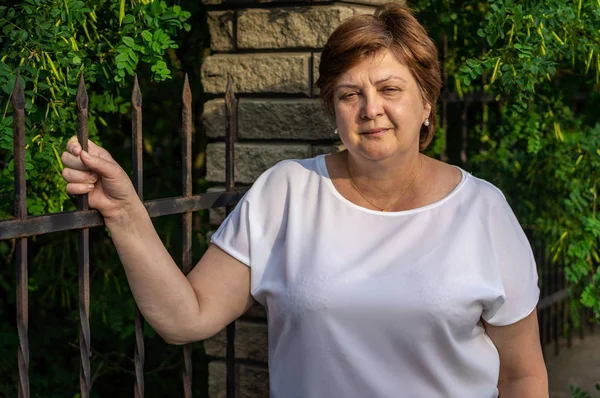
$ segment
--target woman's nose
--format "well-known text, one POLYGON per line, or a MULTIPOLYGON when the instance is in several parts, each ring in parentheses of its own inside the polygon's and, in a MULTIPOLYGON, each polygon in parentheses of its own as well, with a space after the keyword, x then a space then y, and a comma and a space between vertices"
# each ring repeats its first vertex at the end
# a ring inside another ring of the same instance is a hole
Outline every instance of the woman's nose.
POLYGON ((382 102, 378 95, 364 95, 362 99, 361 110, 361 118, 367 120, 372 120, 382 115, 384 111, 382 102))

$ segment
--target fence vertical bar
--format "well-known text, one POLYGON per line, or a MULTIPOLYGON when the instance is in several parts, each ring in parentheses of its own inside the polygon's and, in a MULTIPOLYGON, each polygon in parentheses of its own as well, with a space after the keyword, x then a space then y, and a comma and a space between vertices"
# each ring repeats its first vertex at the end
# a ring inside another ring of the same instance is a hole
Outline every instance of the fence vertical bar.
MULTIPOLYGON (((551 269, 550 261, 547 255, 547 247, 543 243, 542 258, 543 272, 542 270, 545 296, 552 294, 550 273, 551 269)), ((550 327, 552 319, 552 312, 551 305, 544 310, 545 311, 544 334, 545 338, 543 341, 544 345, 548 345, 551 340, 551 329, 550 327)))
MULTIPOLYGON (((80 370, 80 390, 82 398, 89 398, 90 394, 91 384, 90 355, 91 357, 91 336, 89 324, 90 293, 89 276, 89 228, 82 228, 78 233, 79 293, 80 337, 80 355, 81 359, 80 370)), ((83 73, 81 73, 76 97, 77 115, 77 136, 83 150, 88 151, 88 98, 83 73)), ((88 194, 78 196, 78 210, 88 210, 88 194)))
MULTIPOLYGON (((192 110, 191 106, 192 98, 187 72, 185 75, 182 97, 182 182, 182 197, 192 197, 192 110)), ((191 271, 192 263, 191 253, 192 251, 192 212, 187 212, 182 215, 182 272, 187 275, 191 271)), ((184 364, 183 371, 184 398, 192 398, 192 364, 191 360, 192 348, 192 344, 186 344, 183 349, 184 364)))
MULTIPOLYGON (((558 355, 560 350, 559 343, 560 337, 559 333, 560 309, 560 303, 555 301, 552 305, 554 312, 554 316, 552 326, 553 330, 554 344, 554 355, 558 355)), ((560 275, 558 271, 558 265, 553 268, 553 273, 552 278, 554 287, 553 292, 558 292, 560 289, 560 275)))
MULTIPOLYGON (((233 91, 231 75, 228 75, 225 100, 226 114, 226 190, 233 191, 235 186, 234 177, 234 150, 235 124, 235 113, 234 109, 235 103, 235 97, 233 91)), ((236 398, 236 377, 235 342, 235 321, 227 326, 226 333, 226 338, 227 342, 226 349, 226 398, 236 398)), ((227 206, 226 211, 228 213, 232 210, 231 206, 227 206)))
MULTIPOLYGON (((16 238, 16 294, 17 328, 19 342, 18 347, 18 361, 19 373, 18 398, 30 398, 29 373, 28 315, 28 283, 27 238, 16 238)), ((12 95, 13 117, 14 172, 15 195, 14 212, 17 219, 27 218, 26 193, 25 135, 24 114, 25 102, 24 91, 18 70, 12 95)))
MULTIPOLYGON (((133 184, 140 200, 143 202, 143 176, 142 131, 142 97, 138 81, 137 75, 135 75, 131 99, 132 105, 132 150, 133 184)), ((143 333, 144 319, 136 304, 135 311, 135 340, 134 363, 135 370, 134 393, 135 398, 144 398, 144 373, 145 351, 143 333)))
POLYGON ((461 115, 461 143, 460 156, 461 162, 463 167, 466 167, 468 158, 467 159, 468 141, 468 109, 470 105, 469 101, 465 101, 461 115))
MULTIPOLYGON (((545 283, 543 277, 543 251, 544 249, 540 242, 535 239, 535 234, 532 230, 531 240, 533 249, 535 253, 535 256, 538 273, 539 280, 540 294, 540 298, 545 297, 545 283)), ((545 309, 537 310, 538 316, 538 323, 540 339, 541 343, 542 351, 545 357, 544 346, 544 340, 545 336, 544 332, 545 318, 545 309)))
POLYGON ((585 319, 586 312, 585 314, 585 309, 578 309, 579 325, 579 338, 580 340, 584 340, 585 336, 585 319))

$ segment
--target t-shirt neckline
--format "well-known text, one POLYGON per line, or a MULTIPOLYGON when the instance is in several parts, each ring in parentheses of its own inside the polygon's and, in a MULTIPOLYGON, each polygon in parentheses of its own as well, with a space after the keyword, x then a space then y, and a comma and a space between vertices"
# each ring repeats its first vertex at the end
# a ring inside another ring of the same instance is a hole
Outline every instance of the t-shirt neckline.
POLYGON ((358 205, 345 198, 337 189, 334 185, 330 177, 325 160, 325 158, 329 154, 324 154, 317 156, 317 167, 321 175, 329 189, 341 202, 360 211, 370 214, 388 217, 409 215, 429 210, 437 207, 443 204, 455 196, 466 183, 469 174, 461 168, 453 165, 455 167, 461 172, 461 180, 448 194, 439 200, 427 205, 413 209, 391 212, 385 212, 369 209, 358 205))

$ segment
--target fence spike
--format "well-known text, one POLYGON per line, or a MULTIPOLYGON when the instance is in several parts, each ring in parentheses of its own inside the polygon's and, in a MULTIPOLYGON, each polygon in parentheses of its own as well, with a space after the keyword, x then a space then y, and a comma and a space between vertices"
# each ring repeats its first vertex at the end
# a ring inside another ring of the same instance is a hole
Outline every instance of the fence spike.
POLYGON ((183 103, 185 108, 190 107, 191 107, 192 97, 192 95, 189 83, 188 75, 186 72, 184 79, 183 91, 182 95, 183 103))
POLYGON ((24 114, 25 102, 24 89, 21 82, 20 74, 17 70, 15 84, 12 95, 13 115, 14 158, 15 188, 15 216, 18 218, 25 218, 27 213, 26 204, 26 181, 25 148, 25 133, 24 114))
POLYGON ((236 133, 235 128, 235 116, 234 112, 235 100, 235 95, 233 91, 233 83, 231 75, 228 73, 227 80, 225 102, 226 124, 226 190, 234 190, 234 150, 233 145, 236 133))
POLYGON ((76 96, 76 104, 78 109, 81 110, 87 110, 88 106, 88 98, 87 91, 85 85, 84 75, 81 71, 80 75, 78 88, 76 96))
POLYGON ((133 173, 133 183, 139 197, 143 202, 143 169, 142 126, 142 96, 137 76, 136 74, 134 77, 134 83, 131 96, 132 108, 131 114, 132 120, 132 139, 133 173))
POLYGON ((14 110, 24 110, 25 106, 25 100, 24 91, 22 85, 19 71, 17 71, 16 76, 12 99, 13 105, 14 110))
POLYGON ((139 85, 137 74, 135 74, 134 77, 134 85, 133 87, 131 101, 132 99, 132 106, 136 109, 141 109, 142 103, 142 98, 141 91, 139 85))

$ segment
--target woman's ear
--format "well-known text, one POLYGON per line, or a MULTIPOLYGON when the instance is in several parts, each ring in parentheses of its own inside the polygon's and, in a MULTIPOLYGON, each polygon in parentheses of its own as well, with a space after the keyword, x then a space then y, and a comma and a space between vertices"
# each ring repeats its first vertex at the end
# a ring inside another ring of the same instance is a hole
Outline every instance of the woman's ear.
POLYGON ((432 108, 430 103, 429 102, 425 102, 424 108, 423 111, 423 120, 430 117, 432 108))

